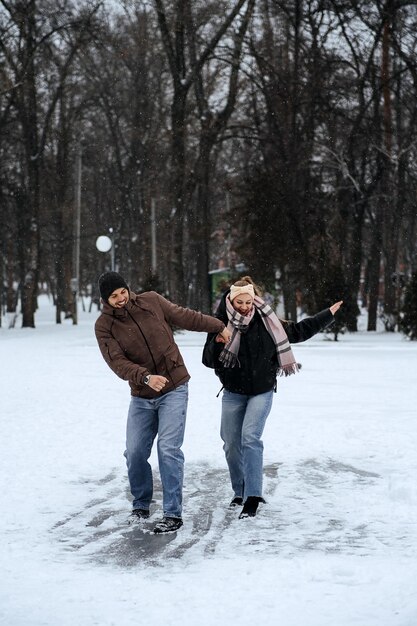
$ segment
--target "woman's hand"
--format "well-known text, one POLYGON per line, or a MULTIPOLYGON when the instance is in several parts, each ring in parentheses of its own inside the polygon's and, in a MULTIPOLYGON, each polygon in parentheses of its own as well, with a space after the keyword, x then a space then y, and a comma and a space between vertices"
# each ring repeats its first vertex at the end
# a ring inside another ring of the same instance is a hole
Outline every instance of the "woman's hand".
POLYGON ((339 301, 333 304, 333 305, 329 307, 332 314, 334 315, 339 309, 343 303, 343 301, 339 301))

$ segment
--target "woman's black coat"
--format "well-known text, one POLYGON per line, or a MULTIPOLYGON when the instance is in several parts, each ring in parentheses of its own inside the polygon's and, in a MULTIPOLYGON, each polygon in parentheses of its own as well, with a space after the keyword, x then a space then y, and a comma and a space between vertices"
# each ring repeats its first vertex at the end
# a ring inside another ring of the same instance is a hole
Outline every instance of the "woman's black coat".
MULTIPOLYGON (((260 312, 256 311, 246 333, 241 334, 238 358, 240 364, 232 368, 226 368, 217 360, 225 344, 215 342, 216 334, 212 333, 208 334, 203 353, 203 365, 214 369, 224 388, 230 392, 248 395, 256 395, 275 389, 278 366, 278 362, 275 345, 264 324, 260 312)), ((312 316, 296 322, 280 320, 291 344, 305 341, 324 329, 334 321, 334 316, 328 308, 312 316)), ((227 294, 225 294, 220 303, 215 316, 228 325, 225 300, 227 294)))

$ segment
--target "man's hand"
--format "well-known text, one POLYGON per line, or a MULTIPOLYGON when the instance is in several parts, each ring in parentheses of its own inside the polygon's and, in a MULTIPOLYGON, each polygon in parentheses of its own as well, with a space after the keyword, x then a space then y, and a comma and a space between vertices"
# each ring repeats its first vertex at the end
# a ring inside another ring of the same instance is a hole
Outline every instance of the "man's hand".
POLYGON ((150 375, 148 386, 152 388, 154 390, 158 392, 162 391, 162 390, 169 381, 168 380, 168 379, 163 376, 155 375, 150 375))
POLYGON ((219 343, 223 343, 227 344, 230 340, 232 336, 232 333, 225 327, 221 333, 220 333, 216 336, 215 341, 219 343))

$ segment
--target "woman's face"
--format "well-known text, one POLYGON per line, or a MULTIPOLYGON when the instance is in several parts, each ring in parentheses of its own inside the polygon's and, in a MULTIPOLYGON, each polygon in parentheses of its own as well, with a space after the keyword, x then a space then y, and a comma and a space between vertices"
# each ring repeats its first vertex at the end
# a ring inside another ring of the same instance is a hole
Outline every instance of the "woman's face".
POLYGON ((244 294, 240 294, 233 299, 232 304, 235 310, 241 314, 241 315, 246 316, 251 312, 253 304, 253 298, 251 295, 243 293, 244 294))

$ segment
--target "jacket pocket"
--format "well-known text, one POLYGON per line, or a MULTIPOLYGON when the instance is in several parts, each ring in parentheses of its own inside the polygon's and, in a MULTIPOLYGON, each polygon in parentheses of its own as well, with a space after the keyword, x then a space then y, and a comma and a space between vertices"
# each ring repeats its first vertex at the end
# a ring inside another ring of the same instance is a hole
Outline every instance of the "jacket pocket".
POLYGON ((168 371, 177 367, 184 366, 184 362, 182 358, 181 354, 176 344, 171 344, 166 352, 165 359, 166 364, 168 371))

